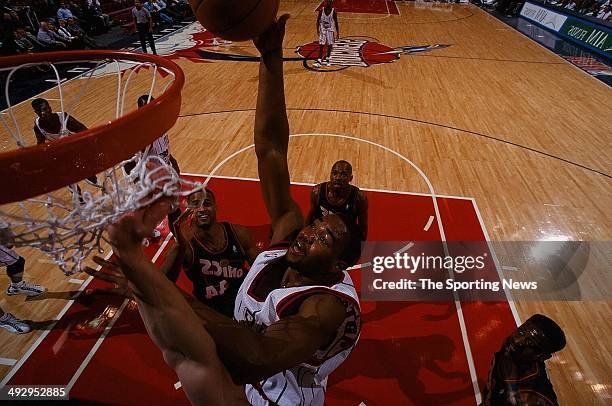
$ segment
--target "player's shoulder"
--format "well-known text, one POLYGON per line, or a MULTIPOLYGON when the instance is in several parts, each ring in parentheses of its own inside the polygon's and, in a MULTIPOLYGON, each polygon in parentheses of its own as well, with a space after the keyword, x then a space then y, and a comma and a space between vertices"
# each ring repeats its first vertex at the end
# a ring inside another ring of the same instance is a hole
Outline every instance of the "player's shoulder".
POLYGON ((282 246, 275 244, 267 248, 267 249, 260 252, 253 262, 251 269, 255 269, 259 266, 262 266, 279 259, 283 257, 286 253, 289 246, 282 246))

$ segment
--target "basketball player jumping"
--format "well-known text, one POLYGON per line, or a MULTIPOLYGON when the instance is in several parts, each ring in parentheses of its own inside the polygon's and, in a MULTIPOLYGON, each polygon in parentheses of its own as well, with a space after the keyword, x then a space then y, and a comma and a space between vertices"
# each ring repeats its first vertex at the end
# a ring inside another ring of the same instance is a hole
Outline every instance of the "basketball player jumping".
MULTIPOLYGON (((239 288, 247 274, 251 264, 260 252, 254 243, 249 232, 244 226, 217 221, 217 204, 213 192, 208 189, 196 192, 188 196, 188 208, 178 221, 175 227, 178 244, 173 245, 160 269, 173 281, 177 280, 181 267, 193 284, 193 295, 203 303, 228 317, 233 317, 235 299, 239 288)), ((106 270, 101 272, 88 268, 84 269, 88 274, 114 284, 115 288, 99 288, 87 292, 87 294, 105 293, 126 296, 132 295, 127 285, 127 281, 119 268, 109 261, 100 261, 96 257, 95 261, 106 270)))
POLYGON ((330 214, 343 214, 347 219, 353 235, 353 241, 349 253, 345 259, 348 265, 354 265, 360 255, 361 242, 367 239, 368 224, 367 220, 368 214, 368 201, 366 195, 358 188, 350 184, 353 178, 351 163, 342 160, 336 162, 332 167, 329 181, 314 186, 311 193, 310 211, 307 220, 308 225, 330 214))
POLYGON ((324 8, 322 8, 319 12, 317 20, 317 32, 319 36, 319 57, 314 64, 315 67, 319 68, 324 61, 324 49, 327 45, 327 55, 325 59, 326 66, 331 66, 330 60, 331 52, 335 39, 339 38, 339 30, 336 10, 332 6, 333 0, 327 0, 324 8))
MULTIPOLYGON (((31 106, 38 117, 36 118, 33 130, 37 140, 37 144, 41 144, 50 141, 56 140, 62 137, 70 135, 87 130, 87 127, 75 118, 63 112, 53 112, 47 100, 42 98, 38 98, 31 101, 31 106)), ((93 176, 86 179, 86 182, 94 186, 98 186, 97 176, 93 176)), ((80 190, 77 185, 78 192, 80 197, 80 190)))
POLYGON ((345 360, 356 343, 360 332, 360 311, 357 295, 350 276, 339 267, 339 258, 351 242, 348 228, 339 215, 329 215, 304 228, 302 212, 291 196, 287 158, 289 134, 284 95, 282 42, 288 15, 284 15, 254 42, 261 54, 259 85, 255 124, 255 146, 263 196, 272 224, 272 246, 257 257, 238 292, 233 321, 203 305, 195 312, 180 292, 152 263, 142 250, 141 241, 170 209, 174 203, 169 199, 161 199, 149 207, 126 215, 108 228, 108 236, 135 297, 146 328, 153 340, 162 351, 166 361, 176 372, 191 403, 208 405, 263 404, 292 405, 298 403, 323 405, 328 375, 345 360))

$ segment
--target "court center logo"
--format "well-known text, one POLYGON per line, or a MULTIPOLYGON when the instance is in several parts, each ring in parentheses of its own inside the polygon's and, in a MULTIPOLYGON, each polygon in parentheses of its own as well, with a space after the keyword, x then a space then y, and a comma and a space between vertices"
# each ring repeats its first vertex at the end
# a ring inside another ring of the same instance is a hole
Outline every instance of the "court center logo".
POLYGON ((336 71, 352 67, 361 67, 363 68, 385 63, 391 63, 399 60, 402 54, 409 54, 425 52, 450 46, 442 44, 413 46, 403 46, 394 48, 377 42, 367 38, 351 37, 345 37, 337 40, 333 45, 330 53, 325 47, 322 54, 326 57, 329 53, 329 60, 324 60, 322 64, 318 60, 321 56, 321 50, 318 42, 312 42, 297 47, 296 52, 303 60, 303 65, 306 69, 325 72, 336 71))

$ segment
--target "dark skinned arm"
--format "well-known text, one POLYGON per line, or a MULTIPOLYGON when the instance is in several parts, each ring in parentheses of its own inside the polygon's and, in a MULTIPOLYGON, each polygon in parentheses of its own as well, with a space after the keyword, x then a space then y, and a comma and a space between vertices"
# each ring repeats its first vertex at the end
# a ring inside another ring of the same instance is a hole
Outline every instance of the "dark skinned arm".
POLYGON ((261 251, 256 245, 250 233, 247 228, 241 225, 232 224, 231 227, 232 227, 241 246, 247 257, 248 263, 252 264, 255 259, 261 251))
POLYGON ((87 127, 79 121, 70 115, 68 118, 67 125, 67 129, 72 132, 75 133, 81 132, 87 130, 87 127))
POLYGON ((255 40, 255 44, 262 54, 259 73, 259 85, 256 109, 254 136, 254 141, 258 164, 258 170, 263 197, 272 225, 272 234, 271 243, 278 242, 303 226, 303 216, 300 209, 290 194, 290 180, 287 161, 289 134, 289 128, 286 111, 283 78, 282 40, 284 35, 285 25, 288 15, 280 16, 279 22, 272 26, 273 32, 269 31, 255 40))
POLYGON ((359 227, 361 235, 360 234, 361 241, 366 241, 368 232, 368 202, 367 197, 363 191, 359 191, 357 198, 358 220, 359 227))
POLYGON ((336 38, 339 38, 339 27, 338 23, 337 14, 336 10, 334 10, 334 19, 336 31, 336 38))
POLYGON ((37 142, 37 144, 42 144, 46 142, 46 138, 44 136, 40 131, 36 125, 34 128, 34 132, 37 142))
POLYGON ((306 224, 311 224, 314 222, 318 204, 320 191, 320 185, 315 185, 311 191, 310 198, 310 207, 308 215, 306 219, 306 224))

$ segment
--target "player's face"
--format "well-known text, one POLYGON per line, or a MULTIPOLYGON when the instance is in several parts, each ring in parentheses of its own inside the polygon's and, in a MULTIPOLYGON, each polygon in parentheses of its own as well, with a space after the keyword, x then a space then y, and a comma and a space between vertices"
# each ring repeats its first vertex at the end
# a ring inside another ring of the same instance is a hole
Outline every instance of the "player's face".
POLYGON ((540 328, 535 323, 527 322, 522 325, 509 337, 508 342, 511 355, 516 361, 523 362, 530 362, 540 358, 546 358, 546 348, 548 348, 548 339, 540 328))
POLYGON ((52 115, 52 110, 49 104, 48 103, 44 103, 38 110, 34 110, 37 115, 42 119, 46 119, 52 115))
POLYGON ((212 194, 202 191, 190 195, 187 200, 188 208, 193 210, 195 222, 200 227, 208 227, 216 222, 216 214, 217 210, 216 206, 216 202, 212 194))
POLYGON ((344 188, 349 185, 353 178, 351 170, 349 166, 344 163, 336 163, 332 168, 330 176, 330 184, 333 189, 340 190, 344 188))
POLYGON ((335 269, 335 266, 340 255, 350 236, 345 225, 340 218, 334 215, 328 215, 321 220, 317 220, 312 224, 307 226, 302 229, 288 250, 286 256, 287 261, 304 275, 310 275, 335 269))

